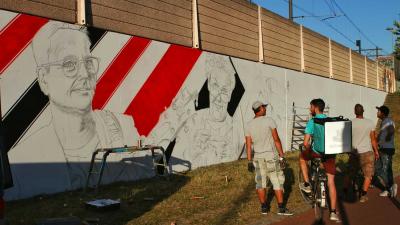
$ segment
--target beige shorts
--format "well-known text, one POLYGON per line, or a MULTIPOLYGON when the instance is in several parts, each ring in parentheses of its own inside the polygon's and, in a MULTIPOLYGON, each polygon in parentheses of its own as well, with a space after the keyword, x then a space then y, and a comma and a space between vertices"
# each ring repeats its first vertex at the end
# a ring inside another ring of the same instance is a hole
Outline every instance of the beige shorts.
POLYGON ((271 182, 274 190, 282 190, 284 185, 285 179, 283 172, 280 168, 279 163, 278 161, 274 162, 269 161, 265 159, 255 159, 254 158, 253 163, 255 167, 255 175, 256 189, 266 188, 269 180, 271 182))
POLYGON ((349 172, 351 177, 354 177, 357 173, 360 168, 361 168, 364 175, 364 177, 371 179, 374 174, 374 158, 375 160, 374 154, 371 150, 369 152, 357 154, 351 154, 349 160, 350 171, 349 172))

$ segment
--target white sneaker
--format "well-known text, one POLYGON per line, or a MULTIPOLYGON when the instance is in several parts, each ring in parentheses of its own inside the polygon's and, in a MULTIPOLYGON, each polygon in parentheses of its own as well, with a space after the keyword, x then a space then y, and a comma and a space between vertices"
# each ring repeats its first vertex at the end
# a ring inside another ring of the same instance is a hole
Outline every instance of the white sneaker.
POLYGON ((388 191, 386 190, 382 192, 379 194, 379 196, 384 197, 388 197, 390 195, 388 191))
POLYGON ((311 193, 311 187, 309 183, 308 184, 304 183, 300 183, 300 189, 306 193, 311 193))
POLYGON ((336 221, 336 222, 340 221, 340 220, 336 212, 331 212, 330 215, 329 219, 332 221, 336 221))
POLYGON ((391 189, 391 197, 393 197, 393 198, 397 196, 397 189, 398 187, 396 183, 394 183, 391 188, 390 191, 391 189))

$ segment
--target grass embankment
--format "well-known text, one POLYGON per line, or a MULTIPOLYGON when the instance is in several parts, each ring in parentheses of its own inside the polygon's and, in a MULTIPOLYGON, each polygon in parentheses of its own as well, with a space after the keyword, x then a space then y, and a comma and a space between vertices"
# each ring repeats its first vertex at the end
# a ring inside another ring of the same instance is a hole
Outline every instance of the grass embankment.
MULTIPOLYGON (((121 183, 101 187, 98 194, 91 193, 85 194, 79 191, 47 196, 38 197, 26 200, 7 203, 7 217, 13 225, 31 225, 38 219, 47 218, 76 216, 83 220, 89 218, 98 218, 101 225, 150 224, 158 225, 163 224, 168 225, 174 221, 178 224, 198 225, 203 224, 212 225, 235 224, 251 224, 263 220, 275 221, 281 219, 276 214, 276 202, 271 191, 268 199, 271 201, 271 212, 267 216, 259 214, 259 203, 255 193, 254 174, 248 172, 246 159, 199 169, 180 175, 173 175, 169 181, 158 178, 135 182, 121 183), (85 209, 84 202, 97 198, 104 198, 121 199, 121 209, 110 212, 96 212, 85 209)), ((286 172, 285 196, 288 200, 287 207, 298 213, 310 207, 303 202, 298 189, 298 163, 298 153, 291 153, 286 156, 290 165, 286 172)), ((393 164, 395 171, 399 174, 400 154, 396 154, 393 164)), ((338 158, 338 162, 343 165, 347 159, 346 155, 338 158)))
MULTIPOLYGON (((31 225, 38 219, 47 218, 75 216, 82 219, 91 218, 98 218, 99 222, 93 224, 110 225, 132 225, 141 224, 168 225, 174 221, 179 225, 198 225, 253 224, 260 221, 277 221, 280 217, 276 215, 276 203, 271 191, 268 199, 271 201, 271 213, 262 216, 259 212, 259 204, 255 191, 254 174, 247 172, 247 160, 243 160, 199 169, 180 175, 172 175, 169 181, 157 178, 135 182, 121 183, 101 187, 98 194, 91 193, 85 194, 78 191, 36 198, 8 203, 6 214, 12 225, 31 225), (111 212, 94 212, 84 208, 84 202, 97 198, 104 198, 121 199, 121 209, 111 212)), ((286 206, 297 213, 310 208, 303 202, 298 189, 298 153, 294 152, 287 155, 289 166, 286 172, 285 197, 288 201, 286 206)), ((396 175, 400 175, 400 105, 397 100, 391 102, 392 117, 396 122, 396 153, 393 160, 393 168, 396 175)), ((345 166, 347 158, 344 154, 337 158, 338 166, 345 166)), ((343 174, 338 174, 338 186, 339 193, 343 174)))
MULTIPOLYGON (((99 224, 105 225, 140 224, 169 224, 174 221, 178 224, 249 224, 262 218, 259 212, 259 205, 255 192, 254 174, 248 172, 246 159, 234 162, 217 165, 205 168, 200 168, 182 175, 172 175, 169 181, 160 178, 156 178, 137 182, 122 183, 101 187, 98 194, 91 193, 85 194, 78 191, 48 196, 36 197, 31 199, 7 203, 7 216, 12 225, 33 224, 36 220, 44 218, 76 216, 82 219, 89 218, 100 218, 99 224), (98 197, 103 198, 121 199, 121 209, 111 212, 98 213, 84 208, 84 202, 98 197)), ((297 154, 292 153, 287 156, 290 166, 287 170, 286 195, 289 199, 288 207, 292 209, 300 209, 304 207, 301 197, 298 192, 296 181, 298 172, 297 161, 297 154)), ((276 201, 270 194, 271 206, 271 211, 276 213, 276 201)), ((265 217, 275 220, 275 213, 271 213, 265 217)))

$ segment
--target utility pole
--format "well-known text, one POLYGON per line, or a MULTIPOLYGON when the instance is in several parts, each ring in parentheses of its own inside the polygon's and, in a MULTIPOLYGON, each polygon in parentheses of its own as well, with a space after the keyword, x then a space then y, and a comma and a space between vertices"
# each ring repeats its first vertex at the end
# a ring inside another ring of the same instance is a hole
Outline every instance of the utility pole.
POLYGON ((293 4, 292 0, 289 0, 289 20, 292 21, 293 21, 293 4))
POLYGON ((360 55, 362 50, 361 47, 361 40, 356 40, 356 45, 358 48, 359 53, 360 55))
POLYGON ((359 49, 359 51, 369 51, 367 52, 375 51, 375 55, 376 59, 380 56, 379 51, 383 49, 376 46, 376 48, 368 49, 359 49))
POLYGON ((382 50, 380 49, 376 46, 375 51, 376 55, 376 59, 378 59, 379 55, 379 50, 382 50))

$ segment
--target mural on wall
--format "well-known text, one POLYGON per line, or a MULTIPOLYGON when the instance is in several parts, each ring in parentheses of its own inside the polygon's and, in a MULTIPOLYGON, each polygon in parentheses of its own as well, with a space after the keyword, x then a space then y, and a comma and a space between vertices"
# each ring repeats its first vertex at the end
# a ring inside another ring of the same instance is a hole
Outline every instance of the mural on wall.
MULTIPOLYGON (((237 157, 238 141, 234 138, 233 119, 236 109, 245 90, 234 68, 234 65, 229 57, 215 54, 203 53, 204 67, 204 72, 200 75, 206 80, 200 89, 190 88, 185 85, 182 90, 174 100, 171 107, 161 116, 158 124, 148 138, 148 142, 166 147, 173 142, 172 156, 176 159, 183 159, 191 162, 191 167, 195 168, 199 166, 209 165, 227 161, 231 161, 237 157)), ((171 159, 171 164, 180 164, 171 159)))
MULTIPOLYGON (((6 199, 25 198, 44 193, 48 194, 81 188, 85 184, 91 156, 95 149, 136 145, 138 138, 143 139, 144 144, 160 145, 167 149, 169 163, 175 172, 235 160, 241 155, 244 142, 244 126, 254 115, 250 106, 256 99, 268 103, 268 115, 273 117, 277 123, 280 136, 284 143, 288 131, 288 107, 293 100, 307 106, 310 96, 297 93, 304 91, 303 83, 310 85, 304 74, 286 76, 287 70, 267 65, 142 38, 53 21, 38 17, 4 11, 0 11, 0 84, 2 123, 14 186, 6 191, 6 199)), ((152 160, 148 152, 110 154, 102 183, 133 180, 154 176, 152 160)), ((320 78, 316 83, 324 82, 332 86, 336 81, 320 78)), ((332 103, 336 96, 328 97, 332 103)), ((349 84, 347 89, 354 88, 349 84)))

